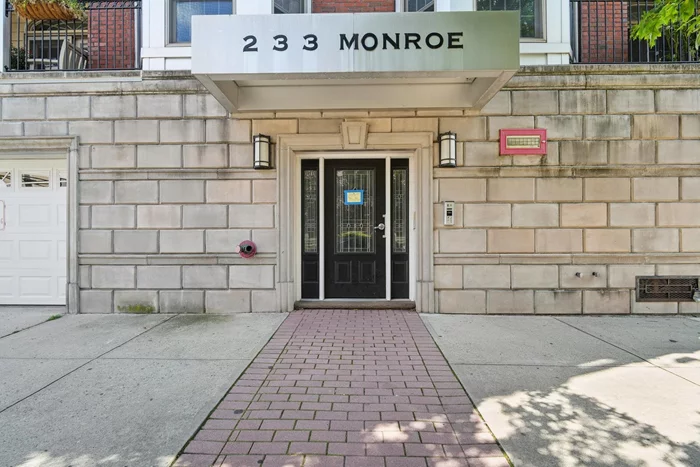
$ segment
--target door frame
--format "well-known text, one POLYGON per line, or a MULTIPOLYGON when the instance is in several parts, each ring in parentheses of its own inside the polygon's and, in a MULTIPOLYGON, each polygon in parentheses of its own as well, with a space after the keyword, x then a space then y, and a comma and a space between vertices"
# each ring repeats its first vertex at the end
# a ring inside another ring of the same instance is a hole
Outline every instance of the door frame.
POLYGON ((68 313, 80 313, 78 245, 79 217, 78 190, 78 168, 79 146, 78 137, 9 137, 0 139, 0 159, 25 160, 40 159, 63 159, 67 161, 66 165, 68 180, 66 204, 67 208, 66 221, 67 234, 66 255, 67 266, 66 289, 66 306, 68 313))
MULTIPOLYGON (((0 190, 0 209, 7 209, 8 196, 2 194, 9 193, 9 202, 14 202, 17 209, 17 221, 20 215, 19 208, 26 203, 33 204, 38 201, 42 204, 46 202, 43 198, 50 198, 49 203, 59 203, 50 207, 55 212, 50 215, 59 215, 60 211, 55 210, 65 204, 65 221, 67 225, 67 205, 68 201, 67 190, 67 185, 60 187, 60 179, 63 175, 68 182, 68 173, 67 160, 62 157, 47 157, 39 159, 32 159, 24 157, 12 159, 2 157, 0 161, 0 169, 9 169, 13 175, 12 185, 8 191, 0 190), (22 186, 21 174, 26 171, 49 172, 49 187, 29 188, 22 186)), ((66 284, 58 289, 58 301, 62 298, 61 303, 49 303, 54 297, 36 300, 30 303, 23 303, 19 301, 11 301, 7 303, 0 303, 0 307, 5 306, 67 306, 68 267, 66 262, 68 241, 66 228, 62 233, 61 241, 56 241, 56 257, 52 261, 65 267, 64 273, 66 284), (61 242, 65 243, 65 249, 60 248, 61 242), (64 260, 60 260, 63 253, 64 260)), ((26 269, 42 270, 51 269, 54 266, 43 265, 31 267, 26 269)), ((18 234, 13 232, 9 234, 27 239, 27 232, 18 234)), ((52 233, 59 233, 61 222, 57 220, 58 229, 51 227, 52 233)), ((5 231, 0 225, 0 239, 5 231)), ((29 237, 30 241, 36 240, 29 237)))
POLYGON ((275 163, 277 175, 277 199, 276 222, 278 238, 277 266, 275 276, 275 288, 279 311, 294 311, 295 302, 301 299, 299 266, 301 249, 296 233, 300 218, 294 215, 299 213, 294 206, 301 188, 296 172, 297 160, 301 154, 341 153, 345 156, 371 151, 375 153, 389 152, 406 154, 413 162, 414 172, 411 184, 416 191, 415 200, 415 217, 412 221, 416 227, 413 240, 415 247, 412 254, 415 275, 412 286, 416 311, 435 313, 434 269, 433 194, 433 168, 437 165, 435 133, 428 131, 393 133, 373 133, 366 121, 347 121, 339 124, 338 133, 278 134, 274 137, 275 163))
MULTIPOLYGON (((407 159, 409 166, 409 180, 413 180, 415 169, 414 154, 408 152, 366 151, 362 152, 354 151, 337 152, 301 153, 297 157, 294 170, 293 197, 294 219, 302 219, 302 199, 301 195, 302 179, 302 160, 319 160, 319 184, 318 188, 319 206, 319 223, 318 227, 319 235, 319 301, 339 299, 325 299, 325 268, 326 250, 325 235, 326 231, 325 216, 325 160, 350 160, 354 159, 371 160, 385 160, 385 166, 385 238, 385 265, 386 271, 385 290, 385 298, 376 301, 391 300, 391 288, 392 282, 391 269, 391 163, 392 159, 407 159)), ((417 228, 415 211, 417 191, 417 184, 409 183, 409 201, 408 205, 409 221, 409 300, 415 301, 415 272, 416 232, 417 228)), ((301 222, 296 222, 294 231, 295 257, 295 301, 300 300, 302 296, 302 283, 301 278, 302 260, 302 227, 301 222)))

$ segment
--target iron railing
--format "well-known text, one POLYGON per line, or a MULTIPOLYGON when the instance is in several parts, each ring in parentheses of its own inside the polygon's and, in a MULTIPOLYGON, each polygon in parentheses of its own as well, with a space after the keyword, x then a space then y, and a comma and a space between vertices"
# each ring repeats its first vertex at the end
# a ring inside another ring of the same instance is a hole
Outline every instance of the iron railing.
POLYGON ((576 63, 644 63, 667 62, 699 62, 698 53, 694 46, 695 38, 690 38, 669 26, 653 46, 645 41, 636 40, 631 38, 631 28, 637 23, 644 13, 654 8, 654 0, 571 0, 571 31, 572 61, 576 63))
POLYGON ((10 43, 10 64, 5 66, 5 71, 32 71, 55 70, 67 71, 86 70, 129 70, 141 68, 141 0, 115 1, 93 0, 79 0, 84 4, 85 12, 82 19, 64 20, 37 20, 24 18, 15 10, 11 2, 7 1, 5 15, 8 19, 10 43))

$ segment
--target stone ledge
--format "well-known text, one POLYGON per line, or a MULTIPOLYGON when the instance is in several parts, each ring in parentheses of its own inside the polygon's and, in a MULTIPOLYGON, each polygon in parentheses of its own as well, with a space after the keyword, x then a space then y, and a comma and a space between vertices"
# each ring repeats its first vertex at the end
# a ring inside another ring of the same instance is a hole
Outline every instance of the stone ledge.
MULTIPOLYGON (((643 73, 658 74, 700 73, 700 63, 630 63, 628 64, 579 64, 557 65, 527 65, 521 66, 516 76, 538 74, 622 74, 626 75, 643 73)), ((53 80, 93 80, 98 81, 140 78, 144 80, 170 80, 195 79, 190 71, 182 70, 124 70, 98 71, 82 70, 79 71, 10 72, 2 73, 0 79, 8 80, 27 81, 37 80, 38 76, 53 80)))
POLYGON ((206 89, 190 73, 174 72, 111 71, 106 72, 88 71, 78 71, 74 72, 46 72, 0 73, 0 95, 7 96, 25 96, 110 95, 163 94, 171 94, 175 92, 186 94, 207 94, 206 89))
POLYGON ((590 74, 628 75, 644 73, 645 74, 695 74, 700 73, 700 63, 630 63, 628 64, 580 64, 558 65, 531 65, 521 66, 516 76, 539 75, 547 74, 551 75, 562 74, 579 74, 583 73, 590 74))
POLYGON ((252 180, 277 180, 276 171, 272 170, 267 170, 263 171, 251 169, 238 169, 234 168, 205 170, 199 169, 142 169, 129 169, 121 170, 107 169, 103 170, 85 169, 81 169, 79 173, 79 180, 83 181, 92 180, 120 180, 181 180, 190 179, 213 180, 235 180, 239 179, 252 180))
POLYGON ((27 157, 40 153, 43 158, 66 158, 66 152, 73 144, 77 144, 76 138, 72 136, 52 137, 0 137, 0 154, 11 153, 13 158, 23 158, 23 154, 27 157), (59 151, 59 153, 52 155, 43 153, 49 153, 54 151, 59 151))
MULTIPOLYGON (((700 84, 700 64, 671 63, 667 64, 626 64, 622 65, 586 64, 531 66, 522 66, 519 71, 505 86, 505 90, 533 89, 642 88, 648 89, 669 88, 697 88, 700 84)), ((154 94, 178 92, 191 93, 206 93, 205 89, 189 71, 151 71, 131 70, 127 71, 19 72, 0 74, 0 94, 8 95, 103 94, 154 94)))
POLYGON ((544 254, 521 255, 495 254, 490 255, 478 254, 452 254, 434 253, 434 265, 472 265, 481 264, 485 265, 498 264, 504 265, 513 264, 549 264, 580 265, 589 264, 593 265, 624 264, 695 264, 700 263, 700 254, 685 254, 681 253, 669 254, 643 254, 627 253, 618 255, 602 254, 558 254, 554 255, 544 254))
POLYGON ((700 64, 640 64, 636 65, 562 65, 522 67, 520 71, 505 85, 504 90, 548 89, 661 89, 665 88, 678 89, 696 89, 700 84, 700 64))
POLYGON ((490 178, 528 177, 543 178, 567 178, 606 177, 619 178, 642 177, 679 177, 700 176, 700 165, 625 165, 623 166, 595 166, 591 167, 565 166, 538 166, 498 167, 468 167, 446 168, 434 168, 434 179, 490 178))
POLYGON ((89 255, 83 254, 79 256, 79 265, 103 265, 107 266, 120 265, 175 265, 179 266, 196 265, 277 265, 276 253, 258 253, 255 258, 247 259, 242 258, 237 254, 215 254, 175 255, 164 254, 154 255, 89 255))

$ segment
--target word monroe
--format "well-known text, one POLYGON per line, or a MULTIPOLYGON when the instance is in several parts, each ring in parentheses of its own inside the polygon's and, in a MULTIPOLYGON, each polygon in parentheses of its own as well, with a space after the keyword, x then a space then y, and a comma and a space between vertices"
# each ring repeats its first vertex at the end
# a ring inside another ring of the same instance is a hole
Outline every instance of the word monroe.
MULTIPOLYGON (((340 50, 357 50, 361 48, 366 51, 373 51, 377 49, 386 50, 390 49, 397 50, 403 49, 408 50, 412 49, 421 50, 424 46, 430 49, 439 49, 445 46, 449 49, 463 49, 464 45, 462 44, 463 32, 449 32, 445 34, 434 32, 428 34, 424 37, 417 33, 384 33, 379 36, 372 33, 367 33, 361 36, 357 33, 351 35, 339 34, 340 50)), ((304 43, 302 49, 308 51, 316 51, 319 46, 318 37, 314 34, 308 34, 303 36, 304 43)), ((272 37, 275 42, 273 51, 286 51, 289 47, 289 38, 285 35, 277 35, 272 37)), ((243 52, 258 52, 257 37, 253 35, 243 37, 244 43, 243 52)))

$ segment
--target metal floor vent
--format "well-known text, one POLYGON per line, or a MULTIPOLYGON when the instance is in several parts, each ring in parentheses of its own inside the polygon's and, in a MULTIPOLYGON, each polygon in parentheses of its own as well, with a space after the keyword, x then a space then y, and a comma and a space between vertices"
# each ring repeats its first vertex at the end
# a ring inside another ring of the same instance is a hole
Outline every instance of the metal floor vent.
POLYGON ((693 294, 698 288, 698 277, 678 276, 636 276, 636 300, 639 302, 688 302, 693 301, 693 294))

